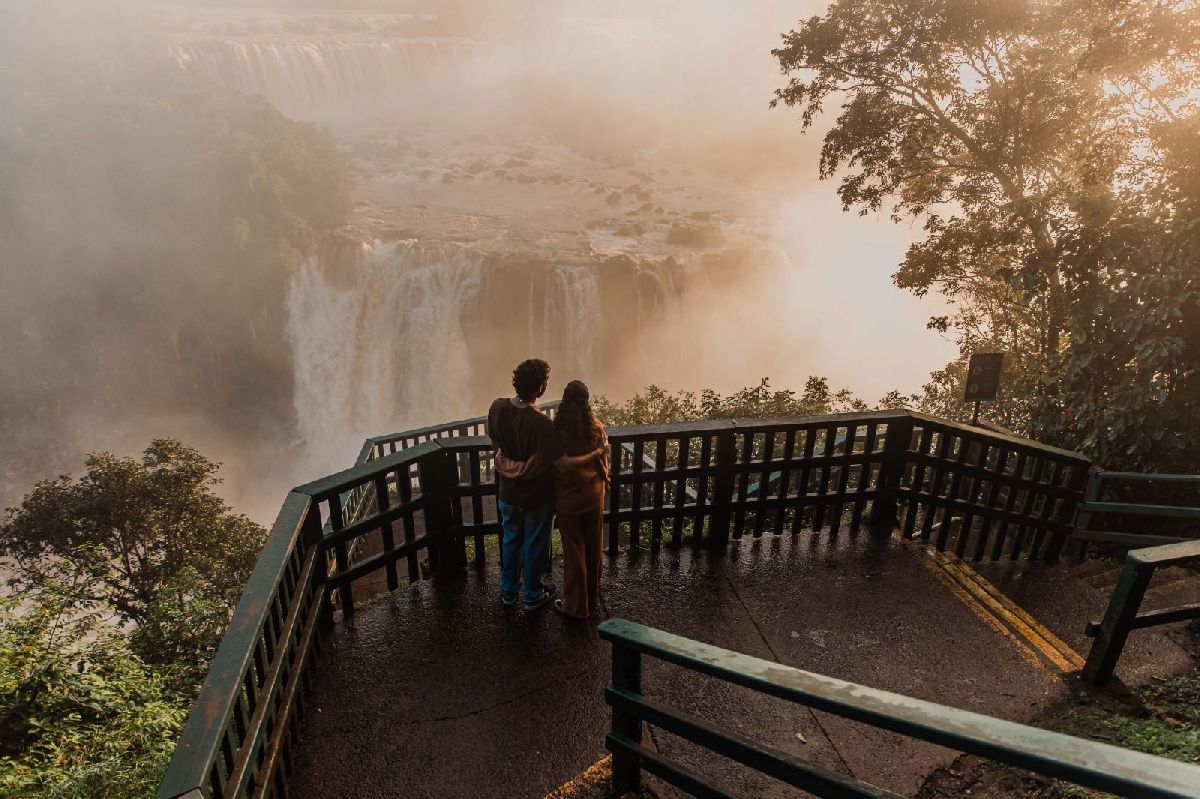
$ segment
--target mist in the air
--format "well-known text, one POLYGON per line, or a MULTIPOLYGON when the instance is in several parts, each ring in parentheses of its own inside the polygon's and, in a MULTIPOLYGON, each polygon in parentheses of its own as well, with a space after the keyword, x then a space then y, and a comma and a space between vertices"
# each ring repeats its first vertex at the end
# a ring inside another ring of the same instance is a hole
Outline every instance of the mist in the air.
POLYGON ((914 390, 953 350, 923 328, 929 308, 889 284, 911 232, 882 219, 843 214, 833 186, 816 180, 819 135, 802 136, 793 112, 767 108, 781 77, 770 53, 781 33, 822 8, 820 3, 762 2, 561 3, 412 2, 308 3, 302 9, 208 3, 90 3, 6 3, 0 16, 0 405, 1 499, 11 505, 36 479, 79 468, 83 453, 102 448, 133 454, 155 435, 180 437, 225 464, 223 493, 240 508, 267 521, 288 485, 348 466, 364 436, 482 413, 489 399, 507 392, 511 366, 527 356, 548 357, 554 368, 551 393, 576 376, 615 399, 653 383, 672 389, 735 389, 769 376, 777 387, 800 387, 808 375, 823 375, 872 402, 891 389, 914 390))

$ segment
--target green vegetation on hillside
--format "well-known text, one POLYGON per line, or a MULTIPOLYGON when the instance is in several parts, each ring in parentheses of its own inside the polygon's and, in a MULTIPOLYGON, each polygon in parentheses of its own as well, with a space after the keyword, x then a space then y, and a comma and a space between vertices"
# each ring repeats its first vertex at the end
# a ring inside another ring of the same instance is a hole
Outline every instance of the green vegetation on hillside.
MULTIPOLYGON (((599 397, 594 401, 596 415, 607 425, 660 424, 707 419, 758 418, 801 416, 868 410, 869 406, 846 389, 832 390, 826 377, 809 377, 802 393, 787 389, 772 389, 768 378, 762 379, 758 385, 745 387, 724 396, 710 388, 699 393, 684 391, 672 393, 653 384, 622 403, 599 397)), ((905 406, 907 399, 894 392, 880 400, 879 408, 896 408, 905 406)))
MULTIPOLYGON (((1037 725, 1079 737, 1098 740, 1133 750, 1200 765, 1200 672, 1193 672, 1137 688, 1126 694, 1094 694, 1080 683, 1072 683, 1073 696, 1068 702, 1051 708, 1037 725)), ((971 756, 963 756, 950 767, 936 770, 917 795, 921 799, 939 799, 969 795, 997 799, 1106 799, 1112 795, 1029 773, 971 756)))

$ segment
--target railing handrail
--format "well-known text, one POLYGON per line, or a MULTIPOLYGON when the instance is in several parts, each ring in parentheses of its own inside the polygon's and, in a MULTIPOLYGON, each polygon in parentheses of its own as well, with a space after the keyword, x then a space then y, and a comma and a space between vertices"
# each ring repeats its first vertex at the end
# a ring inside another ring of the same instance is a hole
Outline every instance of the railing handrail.
MULTIPOLYGON (((805 671, 678 636, 623 619, 609 619, 599 626, 600 636, 614 645, 614 678, 609 694, 610 702, 640 693, 640 674, 616 673, 623 657, 619 649, 642 654, 769 695, 883 729, 1101 790, 1140 796, 1179 799, 1200 797, 1200 767, 892 693, 805 671)), ((614 774, 630 775, 629 753, 629 747, 610 746, 614 753, 614 774)), ((614 703, 614 734, 619 740, 618 720, 627 730, 632 723, 618 714, 630 712, 628 702, 621 711, 614 703)), ((625 659, 622 670, 640 669, 640 661, 625 659)), ((860 791, 872 787, 858 782, 860 791)), ((618 785, 620 791, 636 786, 618 785)))
POLYGON ((307 483, 297 486, 292 490, 318 498, 326 498, 332 495, 345 492, 379 474, 393 470, 399 466, 417 461, 423 456, 441 449, 443 444, 439 439, 423 442, 388 455, 356 464, 348 468, 307 483))
MULTIPOLYGON (((397 443, 401 443, 406 439, 434 436, 476 426, 486 427, 488 417, 484 415, 393 433, 376 436, 366 439, 356 462, 360 464, 370 459, 377 446, 397 443)), ((537 407, 543 410, 553 411, 561 404, 561 400, 551 400, 543 403, 539 403, 537 407)))
MULTIPOLYGON (((1080 452, 1059 448, 1011 433, 983 428, 906 409, 884 409, 873 411, 779 417, 739 417, 724 419, 703 419, 668 423, 613 426, 608 429, 611 433, 634 435, 685 432, 693 429, 699 432, 720 429, 732 422, 744 428, 784 426, 797 423, 815 424, 907 418, 923 423, 934 424, 961 433, 978 435, 982 433, 996 441, 1087 462, 1088 458, 1080 452)), ((478 416, 461 420, 372 437, 364 442, 362 452, 367 452, 369 447, 376 444, 396 442, 403 439, 449 431, 477 424, 486 424, 488 416, 478 416)), ((556 409, 561 402, 557 400, 538 405, 544 409, 556 409)), ((1167 479, 1189 476, 1183 475, 1155 475, 1154 479, 1167 479)), ((1123 476, 1137 473, 1101 473, 1108 477, 1123 476)))
POLYGON ((1001 432, 993 429, 973 426, 967 423, 943 418, 916 411, 904 411, 905 414, 916 422, 935 425, 964 434, 985 435, 991 440, 1021 448, 1033 449, 1043 453, 1085 462, 1090 464, 1090 459, 1082 453, 1054 446, 1018 435, 1009 431, 1001 432))
POLYGON ((1172 482, 1200 484, 1200 475, 1191 474, 1123 472, 1101 470, 1097 472, 1096 477, 1103 480, 1118 480, 1136 482, 1172 482))
POLYGON ((1121 574, 1111 595, 1103 620, 1086 624, 1085 634, 1094 639, 1082 672, 1084 679, 1100 687, 1111 679, 1130 633, 1135 630, 1192 619, 1200 618, 1200 603, 1190 604, 1142 613, 1140 607, 1156 569, 1186 563, 1200 563, 1200 539, 1127 551, 1121 574))
POLYGON ((1098 471, 1090 476, 1082 501, 1078 504, 1075 528, 1072 534, 1072 550, 1077 557, 1084 557, 1091 544, 1107 544, 1132 547, 1148 547, 1166 545, 1200 539, 1200 534, 1190 535, 1179 529, 1159 531, 1093 529, 1093 514, 1175 519, 1200 519, 1200 507, 1193 506, 1127 502, 1111 502, 1105 500, 1105 490, 1114 483, 1151 484, 1200 485, 1200 475, 1098 471))
POLYGON ((1107 513, 1189 519, 1200 519, 1200 507, 1128 503, 1114 502, 1086 501, 1079 504, 1080 512, 1107 513))
MULTIPOLYGON (((221 755, 220 749, 226 724, 233 714, 245 688, 242 677, 251 666, 252 659, 259 655, 258 644, 262 628, 273 611, 272 600, 281 585, 294 550, 306 534, 305 522, 311 501, 309 496, 293 491, 286 497, 210 665, 208 673, 189 715, 176 750, 162 779, 157 795, 161 799, 197 796, 209 779, 212 765, 221 755)), ((257 737, 259 729, 247 732, 257 737)))
MULTIPOLYGON (((781 534, 785 511, 793 514, 793 530, 799 530, 801 510, 812 511, 815 528, 828 507, 832 530, 845 510, 858 527, 869 502, 871 526, 893 527, 901 499, 909 526, 917 514, 997 519, 998 547, 1011 520, 1015 532, 1012 554, 1056 556, 1076 500, 1075 474, 1089 465, 1083 455, 902 410, 785 418, 718 420, 612 428, 614 445, 631 442, 632 469, 623 472, 614 457, 609 509, 610 552, 618 551, 626 527, 630 549, 639 546, 639 529, 647 529, 655 542, 666 524, 673 524, 678 543, 685 514, 696 538, 719 548, 731 537, 762 534, 766 515, 773 514, 775 534, 781 534), (696 462, 665 462, 667 450, 686 455, 688 440, 696 441, 696 462), (813 480, 794 487, 772 475, 785 470, 808 481, 811 468, 813 480), (1008 502, 1002 508, 999 493, 980 488, 987 481, 1006 483, 1008 502), (922 491, 919 474, 928 469, 939 492, 922 491), (770 443, 755 455, 757 440, 786 442, 772 455, 770 443), (864 443, 861 451, 842 440, 842 429, 864 443), (916 482, 904 484, 906 469, 918 475, 916 482), (686 481, 699 481, 698 493, 686 481)), ((243 783, 282 779, 272 755, 295 733, 294 710, 303 702, 296 680, 309 666, 315 616, 325 625, 333 621, 333 594, 346 615, 354 611, 352 582, 377 569, 387 569, 389 589, 397 587, 396 564, 406 558, 409 579, 467 563, 465 540, 474 537, 476 563, 484 562, 484 536, 497 534, 498 524, 482 517, 482 503, 494 493, 487 436, 470 435, 484 417, 367 439, 355 466, 296 487, 284 504, 220 646, 158 795, 165 799, 229 787, 235 796, 243 783), (281 708, 246 712, 247 683, 266 691, 283 690, 281 708), (384 550, 352 565, 353 548, 369 532, 379 532, 384 550), (301 571, 292 552, 302 540, 305 564, 301 571), (266 652, 276 646, 290 658, 286 664, 266 652), (394 527, 403 524, 404 541, 393 538, 394 527), (400 449, 385 454, 380 442, 400 449), (301 572, 309 583, 293 585, 301 572)))

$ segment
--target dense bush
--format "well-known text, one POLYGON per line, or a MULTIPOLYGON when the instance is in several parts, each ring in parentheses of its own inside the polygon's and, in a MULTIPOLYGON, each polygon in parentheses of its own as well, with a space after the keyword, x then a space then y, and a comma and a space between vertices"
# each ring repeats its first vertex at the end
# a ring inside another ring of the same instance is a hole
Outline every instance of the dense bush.
POLYGON ((104 622, 100 603, 82 606, 69 586, 51 583, 17 601, 11 598, 0 600, 0 795, 15 797, 66 797, 119 799, 151 796, 179 736, 189 700, 171 689, 168 676, 143 661, 132 651, 123 635, 104 622))

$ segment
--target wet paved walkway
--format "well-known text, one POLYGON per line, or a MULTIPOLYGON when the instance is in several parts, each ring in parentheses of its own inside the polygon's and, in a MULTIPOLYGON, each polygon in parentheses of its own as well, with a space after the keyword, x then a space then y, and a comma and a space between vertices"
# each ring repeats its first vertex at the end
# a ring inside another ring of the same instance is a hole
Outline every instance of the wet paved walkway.
MULTIPOLYGON (((363 607, 350 623, 338 625, 325 648, 292 780, 292 795, 306 797, 541 797, 602 759, 610 717, 601 692, 609 679, 609 651, 592 624, 567 621, 547 609, 532 614, 499 605, 496 567, 419 584, 363 607)), ((735 544, 724 555, 683 547, 610 560, 602 585, 604 617, 621 617, 794 667, 1016 721, 1028 721, 1068 692, 1050 658, 1010 634, 951 589, 931 557, 913 544, 863 533, 769 538, 735 544)), ((754 693, 662 664, 648 661, 643 686, 646 695, 797 755, 906 795, 914 793, 932 770, 953 761, 955 753, 754 693)), ((1070 575, 1067 567, 1022 564, 980 568, 1076 652, 1087 653, 1080 632, 1087 618, 1098 618, 1106 598, 1070 575)), ((654 730, 650 745, 717 779, 736 794, 795 797, 796 791, 654 730)), ((1145 632, 1121 665, 1133 672, 1159 662, 1164 639, 1145 632)))

